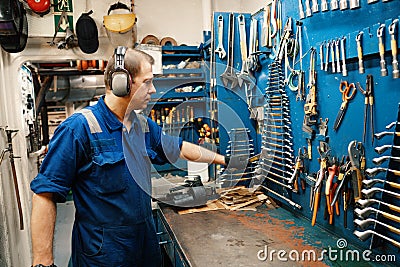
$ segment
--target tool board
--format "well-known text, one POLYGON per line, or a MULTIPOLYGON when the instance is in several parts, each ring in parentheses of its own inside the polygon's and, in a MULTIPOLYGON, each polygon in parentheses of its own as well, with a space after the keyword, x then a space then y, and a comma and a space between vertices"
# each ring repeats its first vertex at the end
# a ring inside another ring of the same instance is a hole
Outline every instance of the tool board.
MULTIPOLYGON (((394 79, 392 75, 392 63, 391 42, 388 28, 394 19, 400 19, 400 1, 396 0, 385 2, 380 1, 368 4, 366 0, 359 1, 359 7, 350 9, 349 2, 346 9, 321 11, 321 1, 319 1, 319 11, 300 20, 298 0, 281 0, 282 21, 277 23, 283 28, 289 16, 293 19, 293 34, 297 33, 295 21, 302 21, 302 46, 303 54, 302 67, 305 72, 305 84, 309 82, 308 73, 311 47, 315 48, 316 91, 318 118, 328 118, 327 142, 331 151, 331 155, 339 159, 348 154, 348 144, 354 140, 363 142, 364 96, 357 88, 353 99, 349 101, 347 111, 338 130, 334 131, 333 126, 342 101, 342 95, 338 88, 342 80, 355 84, 359 82, 362 88, 366 88, 367 75, 373 76, 374 109, 374 133, 385 131, 388 124, 398 119, 400 96, 400 79, 394 79), (347 77, 341 72, 333 73, 330 64, 327 72, 321 69, 319 48, 322 43, 346 36, 345 46, 347 77), (380 24, 385 24, 384 37, 385 58, 388 75, 382 77, 377 32, 380 24), (356 38, 360 31, 364 33, 361 39, 365 73, 359 73, 358 53, 356 38)), ((229 146, 229 129, 245 127, 249 130, 249 137, 255 144, 254 154, 260 153, 261 138, 256 119, 250 119, 250 113, 246 99, 246 91, 239 87, 227 89, 220 77, 226 68, 227 58, 222 59, 215 53, 215 76, 218 101, 218 122, 220 126, 220 150, 222 154, 229 146)), ((352 233, 357 229, 353 222, 354 203, 349 206, 346 229, 343 224, 343 212, 335 218, 333 224, 324 219, 324 212, 321 204, 316 220, 316 224, 331 232, 364 249, 374 249, 379 245, 379 250, 393 253, 400 257, 398 248, 388 242, 371 242, 369 238, 363 242, 352 233)), ((284 86, 289 102, 293 155, 296 156, 299 149, 308 146, 302 128, 304 116, 304 101, 296 101, 296 93, 284 86)), ((274 48, 262 47, 258 38, 257 52, 261 67, 253 73, 256 80, 256 98, 261 106, 269 78, 268 66, 275 60, 272 56, 274 48)), ((267 186, 279 190, 288 198, 302 206, 301 210, 294 208, 283 201, 281 203, 293 212, 293 216, 303 216, 311 220, 312 214, 309 204, 311 186, 307 183, 306 190, 296 193, 280 188, 275 184, 266 181, 267 186)), ((368 123, 364 145, 366 161, 366 168, 374 168, 373 158, 380 157, 373 149, 378 146, 398 144, 398 140, 391 134, 373 142, 368 123)), ((307 161, 308 173, 317 173, 320 167, 318 150, 319 140, 315 136, 312 141, 312 159, 307 161)), ((250 35, 250 22, 252 18, 258 19, 258 33, 262 31, 264 15, 262 10, 253 14, 245 14, 247 41, 250 35)), ((218 17, 222 16, 224 25, 229 25, 229 12, 214 13, 213 23, 214 43, 218 44, 218 17)), ((234 67, 238 72, 242 66, 239 45, 234 45, 234 67)), ((399 176, 382 172, 375 178, 391 180, 400 183, 399 176)), ((400 241, 399 235, 378 227, 376 229, 382 231, 390 238, 400 241)), ((228 50, 228 28, 224 27, 222 40, 226 50, 228 50)), ((389 198, 392 204, 400 207, 400 201, 384 195, 383 199, 389 198)), ((385 223, 389 221, 381 216, 373 217, 385 223)), ((400 228, 400 222, 390 222, 394 227, 400 228)), ((399 192, 385 184, 384 188, 399 192)), ((234 38, 236 44, 239 44, 238 34, 234 38)), ((397 47, 400 40, 400 34, 397 33, 397 47)), ((305 1, 302 1, 304 10, 306 12, 305 1)), ((321 203, 325 202, 325 196, 322 196, 321 203)), ((390 150, 382 155, 390 155, 390 150)), ((236 34, 239 29, 236 22, 236 34)), ((394 168, 400 169, 398 163, 394 168)), ((235 13, 235 18, 240 14, 235 13)), ((320 230, 315 226, 316 231, 320 230)))

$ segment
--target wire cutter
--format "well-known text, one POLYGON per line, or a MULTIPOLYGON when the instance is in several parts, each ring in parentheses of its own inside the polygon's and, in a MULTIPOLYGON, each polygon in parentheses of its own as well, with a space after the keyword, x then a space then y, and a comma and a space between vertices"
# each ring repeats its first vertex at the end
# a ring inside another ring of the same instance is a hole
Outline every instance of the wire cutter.
POLYGON ((336 132, 339 127, 341 123, 346 112, 349 100, 351 100, 354 96, 356 92, 355 84, 353 83, 348 84, 348 82, 346 81, 341 81, 340 84, 339 89, 342 94, 342 103, 341 105, 335 121, 333 128, 336 132), (351 91, 352 87, 354 89, 351 91))
POLYGON ((372 145, 374 141, 374 120, 373 113, 374 115, 373 109, 374 101, 373 90, 373 86, 372 75, 367 75, 366 85, 366 89, 364 91, 362 88, 359 82, 357 82, 357 87, 360 91, 365 97, 364 119, 363 142, 364 143, 365 143, 366 137, 367 117, 368 109, 369 107, 369 111, 370 115, 369 116, 371 133, 372 141, 372 145))

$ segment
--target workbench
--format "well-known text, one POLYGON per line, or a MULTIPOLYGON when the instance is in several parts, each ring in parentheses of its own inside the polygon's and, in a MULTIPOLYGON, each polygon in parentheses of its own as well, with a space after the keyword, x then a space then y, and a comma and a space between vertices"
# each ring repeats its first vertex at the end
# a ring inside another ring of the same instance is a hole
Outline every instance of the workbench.
MULTIPOLYGON (((359 266, 375 266, 371 263, 358 261, 340 261, 340 250, 344 253, 349 250, 357 250, 362 255, 363 249, 354 247, 349 244, 345 246, 341 242, 342 249, 338 248, 340 238, 317 226, 312 227, 310 221, 283 208, 264 204, 255 211, 233 211, 223 210, 211 211, 180 215, 174 207, 160 205, 157 211, 157 227, 165 223, 170 240, 161 244, 175 245, 174 251, 180 256, 172 256, 173 266, 192 266, 196 267, 225 266, 235 267, 240 266, 359 266), (330 261, 327 253, 322 261, 318 260, 323 249, 327 249, 332 248, 332 260, 336 254, 338 260, 330 261), (308 253, 303 257, 307 260, 302 262, 302 251, 312 251, 316 252, 316 261, 311 254, 311 261, 307 261, 308 253), (292 261, 289 256, 296 257, 294 250, 299 252, 300 261, 292 261), (279 261, 278 254, 280 250, 287 251, 285 255, 281 254, 283 259, 279 261), (270 256, 275 249, 272 260, 270 256), (288 262, 283 261, 285 257, 288 262)), ((160 232, 160 236, 166 236, 160 232)))

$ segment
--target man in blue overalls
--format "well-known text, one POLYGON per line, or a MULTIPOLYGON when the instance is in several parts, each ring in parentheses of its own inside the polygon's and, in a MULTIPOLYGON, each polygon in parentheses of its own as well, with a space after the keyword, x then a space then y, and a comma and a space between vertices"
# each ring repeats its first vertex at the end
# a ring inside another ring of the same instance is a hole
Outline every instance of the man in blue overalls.
POLYGON ((110 59, 105 72, 106 93, 95 106, 88 107, 72 115, 57 128, 49 145, 49 149, 38 175, 30 184, 33 191, 31 225, 33 262, 33 266, 54 266, 53 249, 53 241, 56 216, 56 203, 66 201, 67 194, 72 189, 76 213, 72 236, 72 266, 123 266, 128 267, 137 266, 161 266, 161 257, 151 210, 151 191, 150 170, 151 162, 156 163, 174 162, 180 157, 188 160, 220 164, 225 164, 225 157, 198 146, 164 134, 159 126, 149 119, 132 111, 146 108, 152 94, 156 93, 153 83, 152 67, 154 60, 148 55, 137 50, 118 47, 110 59))

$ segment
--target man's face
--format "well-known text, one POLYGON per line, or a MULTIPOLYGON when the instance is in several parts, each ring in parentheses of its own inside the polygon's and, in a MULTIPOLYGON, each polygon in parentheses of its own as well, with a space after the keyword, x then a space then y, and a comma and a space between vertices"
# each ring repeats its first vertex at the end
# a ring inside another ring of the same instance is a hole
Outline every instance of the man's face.
POLYGON ((152 66, 148 61, 143 60, 141 64, 141 72, 134 78, 132 86, 131 94, 130 107, 135 110, 140 110, 146 108, 151 98, 151 95, 156 92, 155 88, 153 84, 153 79, 152 66))

